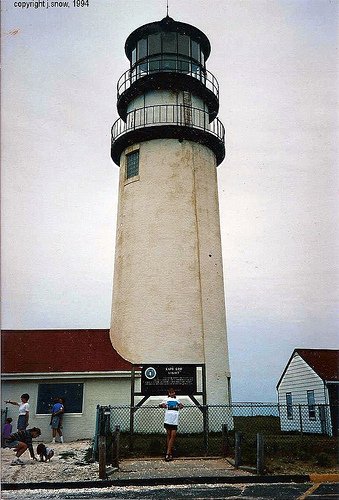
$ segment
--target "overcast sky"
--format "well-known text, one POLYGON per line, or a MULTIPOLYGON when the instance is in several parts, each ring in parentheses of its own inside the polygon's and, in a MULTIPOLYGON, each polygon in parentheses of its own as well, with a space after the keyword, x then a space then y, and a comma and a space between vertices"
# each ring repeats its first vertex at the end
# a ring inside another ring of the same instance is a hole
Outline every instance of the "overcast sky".
MULTIPOLYGON (((228 332, 234 401, 276 401, 275 386, 294 348, 336 348, 338 344, 338 239, 338 172, 336 139, 338 84, 338 2, 329 0, 169 0, 169 14, 173 19, 195 25, 209 37, 212 50, 206 67, 218 78, 220 88, 220 118, 226 129, 226 157, 218 170, 228 332)), ((110 160, 110 128, 116 118, 116 82, 129 65, 123 48, 127 36, 140 25, 162 19, 166 14, 166 0, 89 0, 89 7, 56 7, 20 8, 11 0, 2 0, 2 325, 2 329, 109 328, 110 318, 119 168, 110 160)))

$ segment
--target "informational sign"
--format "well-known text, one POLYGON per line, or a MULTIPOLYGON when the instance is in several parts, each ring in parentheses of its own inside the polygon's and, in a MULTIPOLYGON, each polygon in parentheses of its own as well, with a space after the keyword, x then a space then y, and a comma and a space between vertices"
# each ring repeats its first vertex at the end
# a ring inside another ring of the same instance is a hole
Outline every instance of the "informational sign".
POLYGON ((159 395, 166 395, 169 388, 173 387, 177 395, 194 395, 197 391, 197 378, 196 373, 197 369, 196 365, 187 364, 181 365, 168 365, 162 364, 160 365, 143 365, 141 375, 141 393, 146 396, 159 395))

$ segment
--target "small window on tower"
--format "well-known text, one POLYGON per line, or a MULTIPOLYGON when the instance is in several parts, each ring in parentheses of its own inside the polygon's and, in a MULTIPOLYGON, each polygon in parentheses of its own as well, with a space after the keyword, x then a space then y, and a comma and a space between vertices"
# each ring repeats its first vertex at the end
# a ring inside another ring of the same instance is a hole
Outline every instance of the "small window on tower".
POLYGON ((126 155, 126 179, 139 175, 139 150, 136 150, 126 155))

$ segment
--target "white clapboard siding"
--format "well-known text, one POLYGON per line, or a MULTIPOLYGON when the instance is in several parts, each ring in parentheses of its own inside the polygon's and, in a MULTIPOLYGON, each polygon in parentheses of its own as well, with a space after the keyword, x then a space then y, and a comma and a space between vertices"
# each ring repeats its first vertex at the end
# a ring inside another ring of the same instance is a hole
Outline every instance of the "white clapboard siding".
POLYGON ((329 401, 325 401, 324 382, 306 362, 302 359, 298 353, 295 353, 280 383, 278 391, 279 399, 279 404, 286 404, 286 393, 291 392, 293 399, 293 404, 307 404, 307 390, 314 390, 315 400, 316 404, 325 404, 329 401))
POLYGON ((324 382, 306 362, 296 352, 290 362, 280 382, 278 389, 278 400, 280 407, 281 430, 286 431, 301 431, 311 433, 324 433, 331 434, 331 425, 329 412, 328 408, 322 408, 318 405, 328 404, 327 391, 325 387, 324 382), (308 408, 307 391, 314 390, 315 408, 315 418, 310 419, 308 408), (293 413, 293 418, 287 418, 286 397, 286 393, 291 393, 292 397, 293 413))

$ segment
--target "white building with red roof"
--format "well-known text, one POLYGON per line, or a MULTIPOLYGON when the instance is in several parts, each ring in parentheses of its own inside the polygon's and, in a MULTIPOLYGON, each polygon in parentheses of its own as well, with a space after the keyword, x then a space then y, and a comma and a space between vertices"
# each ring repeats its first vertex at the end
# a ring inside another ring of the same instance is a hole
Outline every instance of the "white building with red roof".
MULTIPOLYGON (((53 399, 61 396, 65 401, 65 414, 63 420, 64 441, 70 441, 93 437, 95 432, 97 405, 129 405, 130 391, 131 364, 120 356, 112 346, 108 329, 92 330, 81 330, 4 330, 1 337, 2 347, 2 400, 20 401, 20 395, 27 392, 30 396, 30 410, 29 427, 36 426, 42 429, 42 440, 47 442, 51 440, 50 416, 53 399)), ((16 430, 18 407, 8 404, 7 415, 13 418, 13 430, 16 430)))
POLYGON ((333 349, 307 349, 297 348, 293 352, 287 364, 277 385, 278 399, 280 409, 281 431, 298 431, 308 433, 318 433, 332 435, 338 435, 339 363, 339 350, 333 349))

